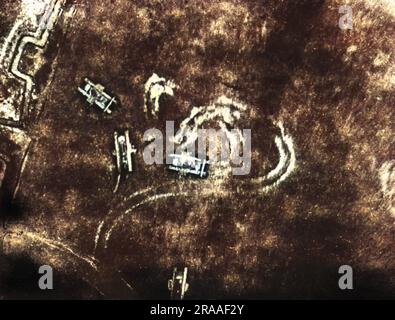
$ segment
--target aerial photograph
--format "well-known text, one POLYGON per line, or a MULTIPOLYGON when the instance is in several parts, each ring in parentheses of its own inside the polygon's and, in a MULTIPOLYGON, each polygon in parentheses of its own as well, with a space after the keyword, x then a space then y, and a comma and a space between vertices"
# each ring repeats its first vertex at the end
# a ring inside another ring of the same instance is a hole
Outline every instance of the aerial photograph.
MULTIPOLYGON (((0 300, 346 300, 395 299, 395 0, 0 0, 0 300)), ((242 314, 244 309, 235 302, 234 308, 220 308, 222 314, 242 314)), ((201 312, 219 314, 217 309, 201 308, 201 312)), ((152 313, 162 313, 159 305, 152 313)))

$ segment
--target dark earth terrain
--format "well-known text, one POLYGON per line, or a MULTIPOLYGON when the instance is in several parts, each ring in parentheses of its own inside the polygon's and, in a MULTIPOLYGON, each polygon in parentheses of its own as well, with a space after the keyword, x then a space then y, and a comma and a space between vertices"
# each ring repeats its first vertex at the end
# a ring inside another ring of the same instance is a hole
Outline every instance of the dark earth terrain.
MULTIPOLYGON (((51 34, 48 44, 41 54, 28 47, 20 68, 28 70, 38 55, 45 61, 33 74, 43 111, 22 128, 33 141, 14 202, 3 200, 0 210, 6 225, 0 232, 0 298, 74 298, 79 299, 108 298, 168 298, 167 282, 175 266, 188 267, 190 288, 185 298, 323 299, 332 298, 393 298, 395 293, 395 247, 394 166, 385 166, 395 160, 395 5, 388 0, 348 0, 353 9, 353 30, 341 30, 338 25, 340 0, 216 0, 198 1, 176 0, 94 0, 88 1, 67 1, 65 8, 75 7, 75 13, 69 24, 59 24, 51 34), (205 180, 179 178, 160 165, 148 166, 143 162, 144 131, 149 128, 164 129, 166 120, 175 121, 177 127, 190 113, 192 107, 210 105, 223 94, 247 106, 238 126, 252 129, 252 170, 248 176, 209 177, 205 180), (276 166, 279 157, 273 138, 279 134, 278 122, 283 123, 286 132, 292 137, 296 152, 296 168, 289 177, 270 192, 264 193, 252 180, 265 174, 276 166), (119 191, 114 194, 115 164, 113 154, 113 131, 130 128, 132 141, 139 151, 135 158, 135 172, 121 183, 119 191), (177 83, 174 97, 163 96, 158 118, 149 117, 143 112, 145 82, 154 72, 177 83), (77 91, 85 76, 100 83, 120 100, 112 115, 105 115, 87 105, 77 91), (54 268, 55 289, 50 292, 37 289, 38 266, 48 264, 54 268), (354 270, 354 291, 341 291, 338 287, 338 267, 350 264, 354 270)), ((6 37, 23 1, 0 0, 0 36, 6 37)))

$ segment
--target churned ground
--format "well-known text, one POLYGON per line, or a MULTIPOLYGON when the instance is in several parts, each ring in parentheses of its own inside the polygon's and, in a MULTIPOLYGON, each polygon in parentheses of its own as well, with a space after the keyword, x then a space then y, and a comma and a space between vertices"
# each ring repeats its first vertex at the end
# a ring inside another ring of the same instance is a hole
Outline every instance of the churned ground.
MULTIPOLYGON (((389 0, 349 0, 353 10, 353 30, 341 30, 338 25, 340 0, 234 0, 198 1, 176 0, 67 1, 64 6, 76 9, 69 23, 58 23, 42 53, 28 48, 21 65, 35 77, 42 109, 39 117, 28 123, 24 130, 34 140, 14 204, 0 209, 7 220, 7 227, 0 232, 3 239, 0 258, 0 298, 168 298, 167 283, 174 266, 188 267, 190 272, 188 298, 393 298, 395 291, 395 202, 394 194, 395 146, 394 141, 395 121, 395 5, 389 0), (206 180, 179 178, 161 165, 148 166, 143 162, 144 131, 149 128, 164 130, 166 120, 175 121, 176 128, 189 116, 193 107, 212 105, 221 95, 245 106, 235 127, 252 129, 252 167, 250 175, 234 177, 225 169, 223 174, 217 170, 206 180), (130 128, 132 141, 138 150, 135 160, 135 172, 122 182, 117 193, 113 193, 116 178, 113 151, 113 131, 130 128), (119 98, 119 107, 109 116, 88 107, 77 91, 85 76, 100 83, 119 98), (268 189, 261 181, 280 161, 274 137, 281 137, 280 122, 293 147, 296 162, 283 180, 268 189), (162 96, 159 112, 156 118, 144 113, 144 84, 153 73, 175 82, 174 97, 162 96), (55 290, 43 292, 36 288, 37 268, 44 263, 54 267, 55 290), (341 292, 338 288, 338 267, 345 264, 354 267, 355 291, 341 292), (41 62, 39 67, 31 67, 38 58, 41 62)), ((3 41, 11 29, 19 6, 26 2, 0 0, 0 30, 3 41)))

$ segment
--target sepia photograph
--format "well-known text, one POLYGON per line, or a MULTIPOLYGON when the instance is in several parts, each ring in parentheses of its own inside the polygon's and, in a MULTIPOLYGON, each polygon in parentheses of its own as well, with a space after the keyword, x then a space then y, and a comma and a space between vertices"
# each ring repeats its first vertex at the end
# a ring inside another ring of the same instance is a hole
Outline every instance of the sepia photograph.
POLYGON ((195 307, 188 309, 154 302, 146 315, 186 316, 186 312, 205 315, 243 315, 247 307, 237 300, 395 300, 395 0, 0 0, 0 300, 194 300, 195 307), (199 304, 203 299, 217 302, 199 304))

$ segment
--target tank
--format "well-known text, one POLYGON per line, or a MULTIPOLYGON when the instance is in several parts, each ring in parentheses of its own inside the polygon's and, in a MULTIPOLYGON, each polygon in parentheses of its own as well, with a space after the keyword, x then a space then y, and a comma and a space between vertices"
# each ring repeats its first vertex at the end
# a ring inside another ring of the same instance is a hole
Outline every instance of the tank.
POLYGON ((171 299, 175 299, 175 300, 179 299, 181 300, 183 299, 185 294, 188 290, 189 289, 189 285, 187 282, 188 269, 186 266, 182 271, 178 271, 177 268, 174 268, 172 278, 168 280, 168 288, 170 292, 170 295, 171 299))
POLYGON ((127 130, 122 134, 117 133, 119 132, 114 132, 114 145, 115 147, 114 154, 116 157, 117 170, 121 175, 123 172, 130 173, 133 171, 132 156, 133 153, 134 155, 137 151, 131 143, 130 141, 129 130, 127 130))
POLYGON ((111 114, 112 112, 111 107, 117 103, 115 97, 112 97, 104 91, 106 89, 100 84, 95 84, 91 81, 86 78, 84 79, 85 85, 81 88, 79 86, 78 90, 86 99, 87 103, 91 106, 95 106, 102 110, 104 113, 111 114))
POLYGON ((191 175, 195 177, 202 178, 207 178, 208 174, 209 161, 205 159, 201 159, 185 154, 169 154, 169 158, 171 162, 168 166, 169 170, 178 172, 183 175, 191 175))

